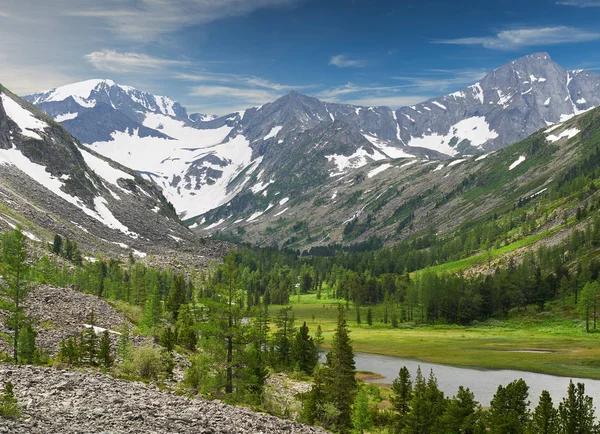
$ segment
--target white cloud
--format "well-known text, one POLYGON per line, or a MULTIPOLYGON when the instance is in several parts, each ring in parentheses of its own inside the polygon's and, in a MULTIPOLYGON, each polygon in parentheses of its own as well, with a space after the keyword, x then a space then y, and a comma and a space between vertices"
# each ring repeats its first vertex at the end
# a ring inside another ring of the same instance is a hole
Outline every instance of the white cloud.
POLYGON ((600 1, 586 0, 571 0, 569 1, 560 1, 556 2, 557 5, 570 6, 578 7, 581 8, 596 7, 600 7, 600 1))
POLYGON ((184 1, 162 0, 105 0, 101 2, 94 0, 56 0, 58 10, 65 16, 102 20, 109 28, 117 32, 124 38, 135 40, 152 40, 165 33, 172 32, 185 27, 196 25, 230 17, 242 16, 263 8, 289 6, 295 4, 299 0, 188 0, 184 1))
POLYGON ((9 18, 12 17, 8 14, 4 12, 0 11, 0 18, 9 18))
POLYGON ((408 86, 359 86, 352 83, 348 83, 344 85, 326 89, 316 94, 315 96, 326 101, 367 106, 386 106, 394 108, 415 104, 426 100, 431 97, 420 95, 407 95, 401 92, 405 92, 408 86))
POLYGON ((315 87, 311 85, 291 85, 278 83, 263 79, 259 77, 240 75, 242 74, 219 73, 205 72, 197 74, 180 73, 174 77, 182 81, 196 82, 217 83, 226 84, 234 84, 238 86, 243 84, 249 87, 254 87, 268 89, 275 91, 285 91, 307 89, 315 87))
POLYGON ((563 26, 553 27, 533 28, 502 31, 493 36, 481 37, 472 37, 434 41, 437 43, 443 44, 466 45, 480 45, 488 49, 509 50, 524 47, 546 45, 551 45, 599 40, 600 38, 600 33, 596 32, 592 32, 578 28, 563 26))
POLYGON ((400 95, 396 96, 393 95, 389 96, 370 96, 354 98, 351 97, 344 101, 344 103, 363 106, 386 106, 395 110, 402 107, 411 106, 423 102, 430 98, 425 96, 411 95, 404 96, 400 95))
POLYGON ((490 71, 479 69, 449 70, 426 70, 422 74, 414 76, 396 76, 391 78, 399 81, 407 83, 407 87, 413 87, 421 91, 435 91, 442 92, 448 90, 452 91, 462 87, 474 84, 486 75, 490 71))
POLYGON ((335 66, 341 68, 360 68, 366 66, 366 62, 362 60, 351 59, 344 55, 336 55, 330 58, 329 65, 335 66))
POLYGON ((121 53, 111 50, 103 50, 90 53, 84 56, 87 61, 98 70, 121 73, 138 72, 147 72, 152 73, 156 70, 171 67, 184 66, 189 64, 189 62, 165 59, 158 58, 139 53, 121 53))

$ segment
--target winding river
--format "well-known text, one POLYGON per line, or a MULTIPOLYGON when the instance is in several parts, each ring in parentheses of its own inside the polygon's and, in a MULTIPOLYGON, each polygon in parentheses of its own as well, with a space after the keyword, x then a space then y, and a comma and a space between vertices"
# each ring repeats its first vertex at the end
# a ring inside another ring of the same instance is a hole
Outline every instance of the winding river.
MULTIPOLYGON (((440 388, 448 397, 456 394, 460 385, 467 387, 474 393, 476 399, 484 406, 488 406, 499 385, 506 385, 510 382, 522 378, 529 387, 529 398, 533 407, 537 405, 540 394, 544 389, 549 391, 555 406, 566 396, 570 378, 513 370, 493 370, 457 367, 425 362, 397 357, 363 353, 355 353, 356 370, 375 372, 386 377, 368 382, 391 383, 396 378, 401 367, 406 365, 414 379, 418 367, 420 366, 424 376, 428 377, 431 369, 437 379, 440 388)), ((585 384, 586 394, 593 397, 595 406, 600 409, 600 380, 573 378, 574 383, 581 382, 585 384)))

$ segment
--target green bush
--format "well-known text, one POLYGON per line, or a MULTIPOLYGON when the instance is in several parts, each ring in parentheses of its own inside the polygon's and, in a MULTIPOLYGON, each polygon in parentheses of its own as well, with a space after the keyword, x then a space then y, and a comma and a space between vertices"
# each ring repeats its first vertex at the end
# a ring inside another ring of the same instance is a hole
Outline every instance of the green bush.
POLYGON ((143 379, 152 380, 157 380, 159 377, 163 370, 163 363, 160 350, 157 349, 151 346, 143 346, 133 350, 133 363, 136 374, 143 379))

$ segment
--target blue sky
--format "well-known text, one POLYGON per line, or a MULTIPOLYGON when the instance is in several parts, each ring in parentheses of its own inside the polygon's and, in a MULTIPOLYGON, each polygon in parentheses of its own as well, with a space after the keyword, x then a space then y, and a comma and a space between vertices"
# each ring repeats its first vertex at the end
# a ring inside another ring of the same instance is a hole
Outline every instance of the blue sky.
POLYGON ((476 81, 492 69, 523 55, 547 50, 555 61, 570 69, 600 69, 600 0, 453 1, 429 0, 414 1, 360 0, 101 0, 0 0, 0 27, 2 31, 0 82, 20 95, 90 78, 107 78, 158 94, 166 94, 188 107, 189 111, 222 114, 271 101, 293 89, 328 101, 398 107, 457 90, 476 81))

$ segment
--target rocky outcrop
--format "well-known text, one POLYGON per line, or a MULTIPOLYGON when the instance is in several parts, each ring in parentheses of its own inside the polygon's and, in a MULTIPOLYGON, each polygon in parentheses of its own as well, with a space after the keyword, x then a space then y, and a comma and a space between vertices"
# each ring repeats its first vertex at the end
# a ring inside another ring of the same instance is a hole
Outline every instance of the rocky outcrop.
POLYGON ((22 434, 79 433, 198 433, 254 433, 323 433, 322 429, 303 425, 216 402, 178 396, 172 392, 159 390, 155 385, 118 380, 106 375, 24 366, 0 365, 0 380, 2 384, 9 380, 13 382, 16 397, 24 417, 16 421, 0 419, 0 433, 22 434))

